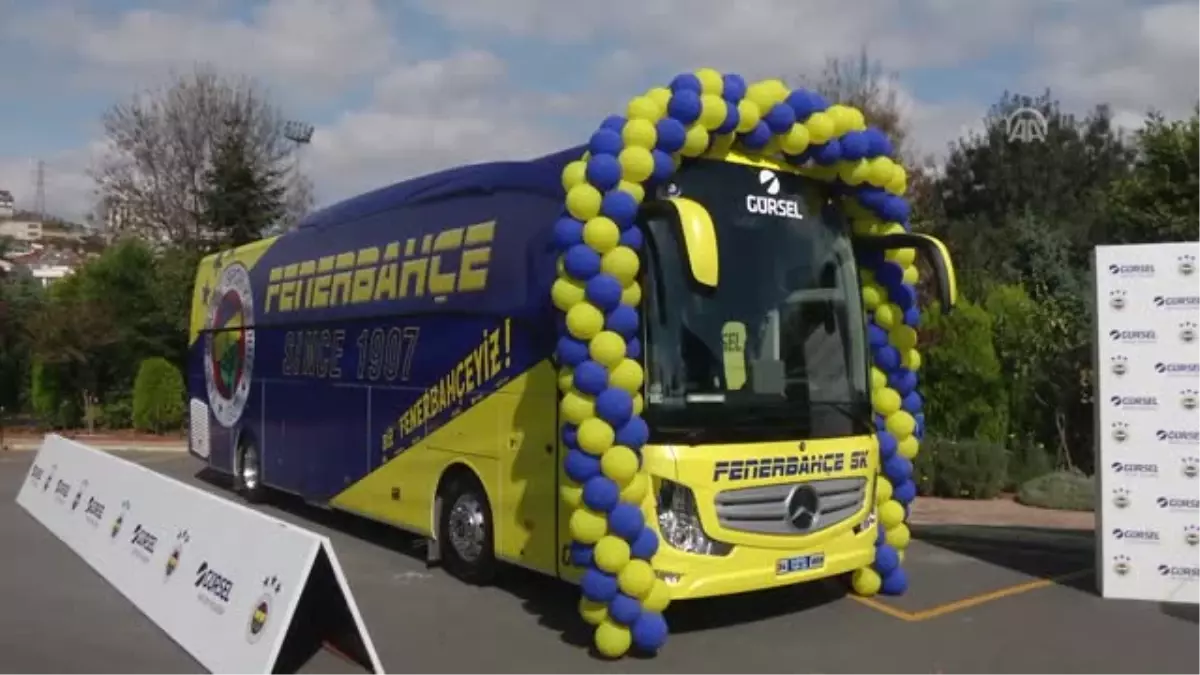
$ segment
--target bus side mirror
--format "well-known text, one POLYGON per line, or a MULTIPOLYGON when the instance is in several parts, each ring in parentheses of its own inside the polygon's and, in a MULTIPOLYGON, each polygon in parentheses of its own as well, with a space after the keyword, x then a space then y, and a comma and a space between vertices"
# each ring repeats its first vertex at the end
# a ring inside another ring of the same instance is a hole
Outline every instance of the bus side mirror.
POLYGON ((899 233, 886 235, 855 237, 853 243, 856 250, 886 252, 884 251, 906 248, 913 248, 928 260, 936 278, 940 305, 944 313, 951 312, 957 302, 957 280, 951 257, 943 242, 936 238, 925 234, 915 233, 899 233))
POLYGON ((704 206, 693 200, 683 197, 674 197, 646 204, 642 209, 643 216, 662 218, 672 223, 682 235, 682 241, 685 251, 692 280, 701 285, 711 288, 716 288, 719 280, 719 262, 716 231, 711 215, 704 206))

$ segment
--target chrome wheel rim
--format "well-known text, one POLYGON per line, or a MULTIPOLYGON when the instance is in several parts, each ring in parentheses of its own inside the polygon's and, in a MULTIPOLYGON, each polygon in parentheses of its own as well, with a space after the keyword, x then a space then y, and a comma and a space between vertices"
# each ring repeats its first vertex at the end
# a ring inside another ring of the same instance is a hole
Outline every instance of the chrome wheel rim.
POLYGON ((465 494, 458 497, 451 509, 448 520, 448 535, 452 546, 460 558, 467 562, 473 562, 479 559, 482 553, 486 534, 486 518, 482 505, 474 495, 465 494))
POLYGON ((258 488, 259 478, 259 474, 257 454, 254 446, 249 446, 244 450, 241 472, 242 482, 245 488, 252 490, 258 488))

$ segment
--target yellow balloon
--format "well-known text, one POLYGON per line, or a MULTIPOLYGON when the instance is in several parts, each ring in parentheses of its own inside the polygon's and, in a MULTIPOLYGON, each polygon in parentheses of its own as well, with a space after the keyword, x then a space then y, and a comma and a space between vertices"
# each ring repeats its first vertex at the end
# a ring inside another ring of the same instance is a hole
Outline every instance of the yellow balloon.
POLYGON ((874 275, 872 271, 868 269, 860 269, 859 272, 861 280, 863 284, 875 284, 875 279, 874 275))
POLYGON ((911 435, 898 442, 897 453, 911 461, 915 458, 919 451, 919 442, 916 437, 911 435))
POLYGON ((780 147, 783 152, 792 155, 798 155, 804 152, 807 148, 810 142, 810 137, 808 128, 803 123, 795 123, 788 132, 781 137, 780 142, 780 147))
POLYGON ((551 291, 552 301, 555 307, 565 312, 585 299, 585 285, 579 282, 569 278, 560 277, 553 282, 551 291))
POLYGON ((624 339, 617 333, 610 331, 602 331, 589 342, 589 354, 592 359, 607 367, 612 367, 620 363, 624 359, 626 351, 626 344, 624 339))
POLYGON ((744 99, 737 104, 739 119, 738 124, 735 130, 741 133, 746 133, 755 128, 761 119, 762 113, 761 109, 754 102, 744 99))
POLYGON ((902 402, 900 395, 893 389, 889 387, 876 389, 871 392, 872 405, 873 409, 876 413, 886 417, 894 413, 900 409, 902 402))
POLYGON ((666 610, 670 603, 670 590, 666 583, 660 579, 656 579, 647 595, 642 600, 642 606, 645 611, 652 612, 661 613, 666 610))
POLYGON ((571 390, 573 386, 573 368, 563 365, 565 366, 560 367, 557 374, 558 380, 558 387, 561 393, 565 393, 571 390))
POLYGON ((562 184, 565 191, 569 191, 576 186, 585 183, 586 179, 586 162, 579 160, 575 160, 566 165, 562 173, 562 184))
POLYGON ((893 528, 885 529, 885 541, 899 551, 905 549, 911 541, 911 533, 906 524, 900 524, 893 528))
POLYGON ((601 456, 612 447, 615 435, 614 431, 609 424, 598 418, 593 417, 583 420, 578 426, 577 439, 580 449, 592 455, 601 456))
POLYGON ((666 111, 672 92, 667 87, 657 87, 649 90, 644 96, 653 101, 661 110, 666 111))
POLYGON ((866 123, 864 115, 862 111, 852 106, 846 106, 846 115, 848 118, 848 130, 861 131, 866 129, 866 123))
POLYGON ((614 248, 619 244, 620 230, 614 221, 604 216, 598 216, 587 221, 583 229, 583 239, 588 246, 602 254, 614 248))
POLYGON ((644 399, 641 393, 636 393, 633 397, 633 413, 636 415, 641 415, 644 409, 644 399))
POLYGON ((823 144, 829 141, 834 136, 835 130, 834 123, 827 113, 818 112, 812 114, 804 123, 808 130, 811 143, 823 144))
POLYGON ((902 523, 905 515, 903 506, 898 502, 892 499, 882 503, 879 507, 879 522, 887 529, 891 529, 902 523))
POLYGON ((899 196, 903 196, 907 190, 908 183, 907 180, 907 174, 903 171, 902 167, 897 166, 898 170, 894 172, 891 178, 883 187, 890 193, 899 196))
POLYGON ((597 651, 606 658, 614 659, 622 656, 630 649, 632 638, 629 628, 616 623, 610 619, 606 619, 598 625, 594 634, 594 641, 597 651))
POLYGON ((652 175, 654 168, 654 161, 650 151, 643 147, 627 146, 617 156, 622 169, 622 178, 631 182, 642 183, 652 175))
POLYGON ((638 559, 633 559, 621 570, 618 576, 618 584, 622 592, 632 597, 640 599, 649 593, 656 578, 654 571, 648 562, 638 559))
POLYGON ((869 567, 863 567, 855 570, 852 574, 851 584, 854 591, 857 595, 864 597, 870 597, 876 595, 879 591, 882 584, 882 580, 879 574, 869 567))
POLYGON ((688 127, 685 137, 685 142, 680 152, 685 157, 697 157, 701 155, 706 151, 709 141, 709 134, 703 125, 697 122, 688 127))
POLYGON ((626 486, 620 491, 620 501, 632 504, 642 504, 649 490, 649 479, 646 473, 639 472, 634 474, 626 486))
POLYGON ((594 398, 572 388, 564 394, 560 402, 560 412, 564 420, 572 424, 579 424, 586 420, 595 416, 594 398))
POLYGON ((644 188, 640 184, 630 182, 625 180, 621 180, 618 185, 617 189, 622 191, 634 197, 635 201, 640 204, 644 200, 645 192, 644 188))
POLYGON ((582 340, 589 340, 603 329, 604 319, 603 313, 588 301, 582 301, 571 307, 566 314, 566 321, 568 330, 573 337, 582 340))
POLYGON ((874 319, 876 324, 885 330, 889 330, 902 320, 902 313, 898 311, 898 307, 891 303, 878 306, 875 310, 874 319))
POLYGON ((838 167, 840 176, 845 183, 852 185, 859 185, 866 182, 868 174, 868 168, 865 160, 848 161, 840 162, 838 167))
POLYGON ((893 175, 895 164, 889 157, 876 157, 869 160, 870 166, 870 176, 869 181, 873 186, 882 187, 890 181, 893 175))
POLYGON ((624 445, 614 445, 601 455, 601 470, 604 475, 621 486, 628 486, 637 474, 639 467, 639 459, 634 451, 624 445))
POLYGON ((642 299, 642 290, 639 283, 635 281, 623 288, 620 302, 624 305, 637 308, 640 304, 642 299))
POLYGON ((871 386, 872 390, 881 389, 887 387, 887 376, 882 370, 872 365, 870 374, 871 380, 871 386))
POLYGON ((589 624, 595 626, 599 625, 608 618, 607 606, 605 603, 593 601, 585 597, 581 597, 579 605, 579 611, 582 618, 589 624))
POLYGON ((566 196, 566 205, 569 213, 578 220, 585 222, 594 217, 599 213, 602 197, 599 191, 594 187, 586 183, 581 183, 569 189, 566 196))
POLYGON ((917 344, 918 336, 915 329, 905 324, 900 324, 893 327, 889 332, 889 341, 895 348, 902 351, 914 348, 917 344))
POLYGON ((720 72, 711 68, 701 68, 693 72, 700 82, 702 92, 707 95, 714 95, 720 97, 723 93, 723 78, 720 72))
POLYGON ((915 420, 911 414, 903 410, 898 410, 886 416, 885 424, 888 431, 899 440, 906 438, 912 435, 916 424, 915 420))
POLYGON ((609 380, 610 385, 632 394, 640 391, 644 380, 644 372, 642 367, 636 360, 625 358, 610 371, 609 380))
POLYGON ((661 119, 665 111, 665 107, 660 107, 652 98, 641 96, 631 100, 627 108, 627 117, 630 119, 643 119, 652 122, 656 122, 661 119))
POLYGON ((601 270, 617 279, 620 284, 624 287, 635 281, 640 270, 640 261, 636 252, 626 246, 619 246, 601 256, 601 270))
POLYGON ((725 102, 719 95, 709 94, 705 94, 701 96, 701 113, 698 121, 706 130, 713 130, 717 128, 725 121, 726 113, 726 106, 725 102))
POLYGON ((904 267, 902 281, 910 285, 916 285, 919 280, 919 271, 915 265, 909 265, 904 267))
POLYGON ((594 511, 586 507, 574 509, 569 520, 570 534, 574 540, 587 544, 594 544, 607 534, 607 522, 605 514, 594 511))
POLYGON ((919 370, 922 362, 920 354, 916 349, 911 349, 901 353, 901 364, 906 368, 915 372, 919 370))
POLYGON ((914 264, 916 257, 916 250, 912 248, 903 248, 890 250, 885 253, 885 258, 903 267, 914 264))
POLYGON ((630 545, 618 536, 608 535, 599 540, 594 546, 593 557, 597 567, 603 571, 613 574, 619 573, 630 560, 630 545))
POLYGON ((625 145, 650 149, 654 149, 657 139, 657 131, 654 123, 646 119, 631 119, 624 124, 622 130, 622 138, 625 145))
POLYGON ((764 156, 774 156, 779 154, 781 146, 780 136, 771 136, 763 147, 757 152, 764 156))
POLYGON ((893 495, 893 487, 889 479, 882 475, 878 475, 876 482, 876 503, 883 503, 891 499, 893 495))
POLYGON ((560 488, 560 497, 564 504, 568 507, 568 511, 572 509, 579 508, 582 503, 582 486, 569 481, 569 479, 565 479, 563 484, 560 488))

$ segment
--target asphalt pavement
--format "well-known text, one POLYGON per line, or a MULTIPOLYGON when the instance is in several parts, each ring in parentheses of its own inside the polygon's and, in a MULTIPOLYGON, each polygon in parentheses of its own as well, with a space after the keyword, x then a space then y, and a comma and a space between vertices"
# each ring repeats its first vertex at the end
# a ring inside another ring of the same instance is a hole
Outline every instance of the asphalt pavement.
MULTIPOLYGON (((659 656, 606 662, 592 657, 575 611, 577 590, 525 571, 509 570, 494 587, 472 588, 425 564, 420 543, 391 529, 299 504, 284 503, 262 508, 331 538, 383 663, 389 672, 746 672, 1045 673, 1200 673, 1200 644, 1195 607, 1100 599, 1093 591, 1091 533, 1024 532, 1013 529, 954 527, 920 529, 907 557, 912 590, 902 598, 861 601, 832 584, 677 604, 668 613, 674 634, 659 656)), ((13 502, 34 453, 13 451, 0 456, 0 540, 7 542, 0 568, 0 670, 11 672, 203 673, 203 669, 75 555, 13 502)), ((234 499, 220 486, 197 477, 199 463, 178 453, 120 453, 123 457, 234 499)), ((338 658, 322 652, 305 666, 305 672, 357 672, 338 658)))

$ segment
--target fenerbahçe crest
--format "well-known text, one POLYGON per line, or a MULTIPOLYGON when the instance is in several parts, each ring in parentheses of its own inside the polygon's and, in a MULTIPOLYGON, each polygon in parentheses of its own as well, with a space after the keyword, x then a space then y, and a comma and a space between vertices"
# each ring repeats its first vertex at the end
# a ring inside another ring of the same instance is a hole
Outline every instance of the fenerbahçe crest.
POLYGON ((210 332, 205 336, 205 372, 209 404, 216 421, 227 429, 237 423, 245 407, 249 394, 255 349, 254 320, 254 305, 249 271, 239 263, 232 263, 223 269, 209 302, 207 326, 210 332))

